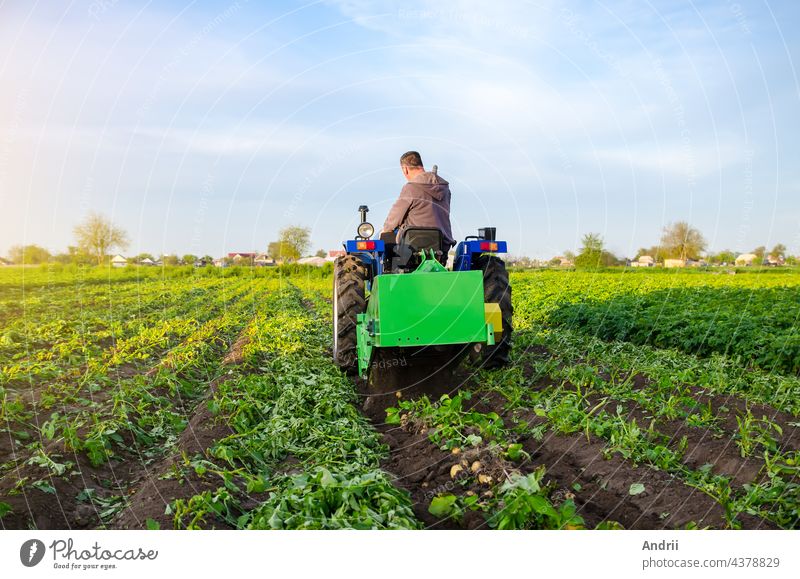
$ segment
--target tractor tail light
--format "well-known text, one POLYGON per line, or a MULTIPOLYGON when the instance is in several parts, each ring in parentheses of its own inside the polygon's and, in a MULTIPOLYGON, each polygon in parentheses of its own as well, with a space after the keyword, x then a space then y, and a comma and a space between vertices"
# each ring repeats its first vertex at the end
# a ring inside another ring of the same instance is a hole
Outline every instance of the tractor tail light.
POLYGON ((356 246, 358 250, 374 250, 375 248, 375 241, 359 241, 356 246))
POLYGON ((497 251, 498 245, 496 242, 489 242, 485 241, 480 243, 480 250, 483 251, 497 251))

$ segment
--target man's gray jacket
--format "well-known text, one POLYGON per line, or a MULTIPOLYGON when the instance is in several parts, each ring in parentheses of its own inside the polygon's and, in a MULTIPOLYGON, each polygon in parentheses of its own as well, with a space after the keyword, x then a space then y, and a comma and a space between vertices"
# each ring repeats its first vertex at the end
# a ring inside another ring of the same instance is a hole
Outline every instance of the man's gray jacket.
POLYGON ((404 229, 410 227, 435 227, 440 229, 446 242, 451 246, 456 243, 452 235, 450 217, 450 206, 451 194, 448 182, 433 172, 424 172, 414 177, 403 186, 399 197, 389 212, 383 227, 383 231, 391 231, 397 228, 404 229))

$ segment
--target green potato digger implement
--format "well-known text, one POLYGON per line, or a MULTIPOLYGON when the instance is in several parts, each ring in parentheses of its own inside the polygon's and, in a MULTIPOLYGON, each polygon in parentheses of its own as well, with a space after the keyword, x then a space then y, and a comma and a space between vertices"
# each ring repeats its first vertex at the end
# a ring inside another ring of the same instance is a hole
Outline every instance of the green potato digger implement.
POLYGON ((333 359, 342 369, 365 378, 373 378, 375 373, 393 365, 401 370, 410 360, 425 359, 441 366, 453 366, 469 354, 485 367, 496 367, 507 363, 511 344, 512 322, 511 286, 504 262, 496 255, 507 252, 507 242, 495 240, 495 228, 486 227, 457 244, 451 270, 445 266, 448 258, 441 231, 434 228, 406 228, 395 241, 394 234, 373 240, 374 228, 366 219, 367 206, 360 206, 361 220, 355 239, 344 241, 345 254, 335 260, 333 296, 333 359))

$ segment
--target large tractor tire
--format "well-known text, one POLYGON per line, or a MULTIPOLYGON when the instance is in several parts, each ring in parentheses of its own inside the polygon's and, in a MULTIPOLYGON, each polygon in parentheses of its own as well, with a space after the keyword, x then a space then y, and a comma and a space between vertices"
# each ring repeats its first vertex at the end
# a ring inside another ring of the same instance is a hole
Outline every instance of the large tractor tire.
POLYGON ((333 357, 335 363, 349 374, 354 374, 358 372, 357 349, 357 335, 356 330, 357 314, 366 312, 365 288, 367 276, 367 271, 363 263, 356 256, 349 255, 336 258, 334 266, 333 308, 333 357))
POLYGON ((513 331, 513 326, 512 322, 513 312, 511 289, 508 273, 502 260, 495 256, 489 255, 480 255, 473 262, 472 269, 483 271, 484 283, 484 301, 488 303, 499 303, 502 316, 502 332, 500 341, 492 346, 485 347, 482 352, 482 368, 496 368, 507 364, 511 347, 511 335, 513 331))

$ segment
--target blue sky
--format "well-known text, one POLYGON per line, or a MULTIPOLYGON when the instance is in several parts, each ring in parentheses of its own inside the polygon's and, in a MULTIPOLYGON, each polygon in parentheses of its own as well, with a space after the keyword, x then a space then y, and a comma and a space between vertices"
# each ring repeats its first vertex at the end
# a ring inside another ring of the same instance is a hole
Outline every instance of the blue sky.
POLYGON ((800 72, 800 4, 789 1, 645 2, 454 2, 338 0, 315 2, 135 2, 99 0, 68 3, 1 2, 0 16, 0 255, 14 244, 37 243, 57 252, 72 242, 72 227, 90 210, 102 211, 129 232, 133 242, 126 253, 211 253, 265 249, 281 227, 295 223, 312 227, 313 248, 332 249, 355 231, 358 204, 369 204, 371 221, 379 226, 403 183, 397 160, 405 150, 416 149, 451 182, 453 231, 460 237, 494 224, 514 254, 545 258, 577 247, 584 232, 599 232, 613 252, 633 257, 638 247, 656 244, 664 224, 684 219, 703 231, 711 250, 745 250, 781 242, 800 254, 800 72))

